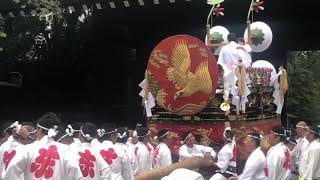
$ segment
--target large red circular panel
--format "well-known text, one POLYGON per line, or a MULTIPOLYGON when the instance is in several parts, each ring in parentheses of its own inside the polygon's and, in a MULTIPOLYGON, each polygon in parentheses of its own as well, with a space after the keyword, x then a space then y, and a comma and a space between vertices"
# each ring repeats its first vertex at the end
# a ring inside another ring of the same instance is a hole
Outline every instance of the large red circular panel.
POLYGON ((175 114, 180 115, 192 115, 197 113, 207 106, 208 102, 214 97, 218 78, 218 70, 216 61, 212 53, 203 42, 196 38, 188 35, 175 35, 161 41, 153 50, 149 58, 147 70, 147 75, 150 91, 156 99, 157 103, 162 107, 175 114))

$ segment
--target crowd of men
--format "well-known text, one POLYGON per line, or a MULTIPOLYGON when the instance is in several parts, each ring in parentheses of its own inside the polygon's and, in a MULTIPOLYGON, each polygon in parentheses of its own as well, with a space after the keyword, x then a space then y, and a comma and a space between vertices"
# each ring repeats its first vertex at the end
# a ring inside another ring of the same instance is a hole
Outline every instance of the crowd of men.
MULTIPOLYGON (((99 130, 94 123, 75 123, 73 128, 70 124, 66 129, 62 129, 59 117, 53 113, 46 113, 38 119, 35 126, 31 123, 13 123, 4 128, 3 132, 5 136, 0 149, 0 179, 7 180, 37 180, 41 179, 64 180, 86 179, 97 180, 132 180, 135 176, 147 171, 168 166, 172 164, 171 152, 169 148, 173 133, 166 129, 159 130, 157 136, 153 138, 158 140, 158 145, 151 144, 151 134, 149 128, 138 126, 134 131, 130 131, 126 128, 114 128, 109 124, 105 124, 99 130)), ((197 144, 193 132, 185 132, 181 137, 181 146, 179 150, 179 161, 183 161, 194 157, 211 158, 218 170, 209 180, 295 180, 302 179, 309 180, 320 179, 320 145, 319 138, 320 134, 319 127, 309 126, 302 121, 296 124, 296 130, 287 130, 282 127, 273 127, 268 135, 271 148, 266 152, 262 151, 260 144, 262 136, 257 133, 250 133, 245 136, 244 141, 245 151, 250 153, 241 174, 237 174, 237 144, 229 122, 225 123, 225 129, 222 135, 225 141, 223 147, 219 152, 215 152, 213 148, 197 144)), ((192 179, 193 177, 184 171, 180 171, 184 173, 176 177, 167 176, 162 178, 167 180, 180 179, 192 179)), ((192 169, 196 173, 199 169, 192 169)))

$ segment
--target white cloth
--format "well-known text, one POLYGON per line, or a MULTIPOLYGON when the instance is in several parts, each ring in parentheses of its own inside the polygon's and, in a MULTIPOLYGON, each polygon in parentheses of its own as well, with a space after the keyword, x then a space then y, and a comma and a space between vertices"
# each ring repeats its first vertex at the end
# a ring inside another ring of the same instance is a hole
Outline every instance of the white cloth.
MULTIPOLYGON (((7 167, 11 161, 14 156, 15 156, 17 152, 16 150, 19 146, 23 146, 22 144, 18 142, 11 136, 10 137, 12 138, 10 138, 0 146, 0 174, 1 172, 0 177, 5 173, 7 167)), ((12 178, 14 179, 18 179, 23 180, 23 175, 21 174, 22 175, 12 178)))
POLYGON ((156 168, 164 167, 169 165, 173 163, 172 162, 171 151, 170 150, 166 144, 162 142, 160 142, 158 146, 155 149, 155 151, 153 157, 153 167, 156 168))
POLYGON ((290 177, 291 169, 291 155, 290 150, 286 147, 284 143, 281 142, 276 145, 270 148, 267 154, 266 161, 266 168, 268 179, 269 180, 286 180, 290 177))
POLYGON ((216 157, 216 153, 215 152, 211 147, 207 147, 202 145, 194 144, 192 148, 186 146, 188 145, 184 144, 179 149, 179 161, 181 161, 195 157, 204 157, 204 155, 209 152, 214 159, 216 157))
POLYGON ((2 179, 7 180, 12 180, 12 177, 17 177, 24 173, 24 180, 43 180, 47 179, 62 180, 66 180, 67 176, 64 169, 64 156, 67 149, 67 146, 57 142, 45 135, 41 140, 28 145, 18 147, 16 156, 12 159, 6 171, 3 175, 2 179))
POLYGON ((65 161, 64 163, 66 174, 69 180, 81 180, 111 180, 111 173, 110 166, 105 162, 103 158, 99 153, 97 148, 90 143, 83 143, 79 146, 74 146, 74 148, 69 150, 65 155, 65 161))
MULTIPOLYGON (((302 163, 301 159, 302 160, 305 153, 305 152, 309 146, 310 144, 308 140, 307 141, 306 137, 302 137, 304 138, 300 138, 297 140, 296 151, 297 157, 296 155, 297 160, 296 163, 296 167, 302 166, 301 163, 302 163)), ((299 168, 298 169, 299 171, 299 168)))
POLYGON ((320 144, 319 139, 317 139, 310 143, 309 147, 306 150, 301 160, 302 162, 300 167, 299 165, 299 170, 300 176, 304 177, 305 180, 307 180, 320 179, 320 144))
POLYGON ((244 63, 245 68, 251 67, 252 60, 250 52, 251 54, 252 50, 251 46, 247 44, 243 45, 239 45, 238 43, 238 47, 239 47, 239 46, 243 48, 244 49, 239 48, 237 49, 237 53, 240 60, 241 58, 243 65, 244 63))
POLYGON ((227 171, 228 166, 236 168, 236 156, 238 156, 234 153, 236 153, 236 144, 234 140, 232 142, 225 144, 221 150, 219 151, 218 156, 217 167, 219 168, 219 172, 226 173, 237 175, 232 172, 227 171))
POLYGON ((81 146, 81 141, 77 138, 73 138, 74 142, 73 142, 70 144, 68 149, 71 149, 81 146))
POLYGON ((136 157, 138 166, 136 174, 138 174, 145 171, 150 170, 152 170, 152 160, 153 150, 152 146, 148 145, 146 145, 143 143, 139 141, 135 146, 134 149, 134 153, 136 157))
POLYGON ((203 176, 199 173, 191 170, 182 168, 178 168, 168 175, 160 179, 163 180, 205 180, 203 176))
POLYGON ((239 176, 239 180, 267 180, 267 178, 264 171, 264 167, 266 162, 266 158, 260 147, 259 147, 253 151, 250 155, 247 160, 244 168, 241 175, 239 176))
POLYGON ((224 97, 223 95, 224 100, 228 100, 229 98, 229 96, 232 85, 234 85, 234 69, 235 65, 238 61, 239 58, 236 47, 238 45, 233 41, 228 44, 222 47, 221 51, 218 58, 218 64, 221 65, 224 70, 223 80, 224 82, 224 97))
MULTIPOLYGON (((92 146, 96 147, 101 146, 101 144, 97 138, 94 138, 94 140, 93 138, 91 142, 92 146)), ((112 143, 111 140, 110 142, 112 143)))
MULTIPOLYGON (((146 98, 146 101, 144 102, 145 108, 147 115, 147 117, 151 117, 152 116, 151 109, 156 105, 155 102, 155 98, 153 96, 151 92, 149 92, 146 98)), ((145 95, 145 82, 146 84, 145 78, 139 85, 140 89, 141 87, 142 89, 139 94, 143 99, 145 95)))
POLYGON ((131 166, 133 174, 135 175, 137 171, 138 167, 137 161, 133 151, 133 148, 132 148, 125 144, 119 143, 116 144, 120 146, 124 149, 124 150, 129 159, 129 160, 131 164, 130 166, 131 166))

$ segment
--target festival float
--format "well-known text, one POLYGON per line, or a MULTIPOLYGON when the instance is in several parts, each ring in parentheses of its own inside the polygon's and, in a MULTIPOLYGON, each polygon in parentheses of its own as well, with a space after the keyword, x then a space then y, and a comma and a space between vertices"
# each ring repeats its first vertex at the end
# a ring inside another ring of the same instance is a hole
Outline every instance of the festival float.
MULTIPOLYGON (((209 145, 218 150, 223 144, 224 121, 229 121, 240 139, 241 135, 254 131, 263 134, 268 134, 270 129, 276 125, 281 125, 280 117, 284 94, 287 89, 286 74, 285 69, 281 66, 278 72, 272 64, 266 60, 256 59, 252 59, 253 64, 245 68, 245 72, 250 80, 248 86, 250 93, 245 104, 245 112, 235 106, 232 102, 232 94, 228 101, 224 101, 223 96, 224 89, 223 86, 223 68, 219 67, 217 61, 221 48, 228 43, 227 37, 229 30, 222 26, 212 24, 212 19, 224 15, 222 6, 223 0, 208 0, 208 4, 212 6, 207 19, 207 33, 203 41, 191 36, 182 34, 169 37, 161 41, 153 50, 150 55, 144 81, 140 84, 141 90, 140 95, 143 99, 147 118, 147 124, 154 133, 161 129, 168 129, 177 134, 177 142, 170 147, 173 155, 177 155, 180 144, 179 136, 186 131, 190 131, 197 135, 198 144, 209 145)), ((243 36, 246 42, 251 48, 253 53, 259 53, 264 51, 271 45, 272 39, 272 32, 270 27, 266 23, 258 21, 253 23, 254 13, 259 13, 263 8, 263 1, 256 0, 252 0, 249 9, 247 19, 246 29, 243 36)), ((245 152, 241 150, 241 143, 239 143, 239 159, 246 159, 247 156, 245 152)), ((267 141, 263 141, 267 145, 267 141)))

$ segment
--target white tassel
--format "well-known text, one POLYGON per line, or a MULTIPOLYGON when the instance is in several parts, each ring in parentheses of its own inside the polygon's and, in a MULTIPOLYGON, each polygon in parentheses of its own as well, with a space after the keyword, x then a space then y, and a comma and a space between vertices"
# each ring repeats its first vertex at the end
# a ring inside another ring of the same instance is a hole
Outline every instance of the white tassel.
POLYGON ((53 138, 51 137, 55 137, 58 133, 57 128, 58 130, 58 126, 54 126, 54 128, 50 128, 48 131, 48 137, 53 138))

